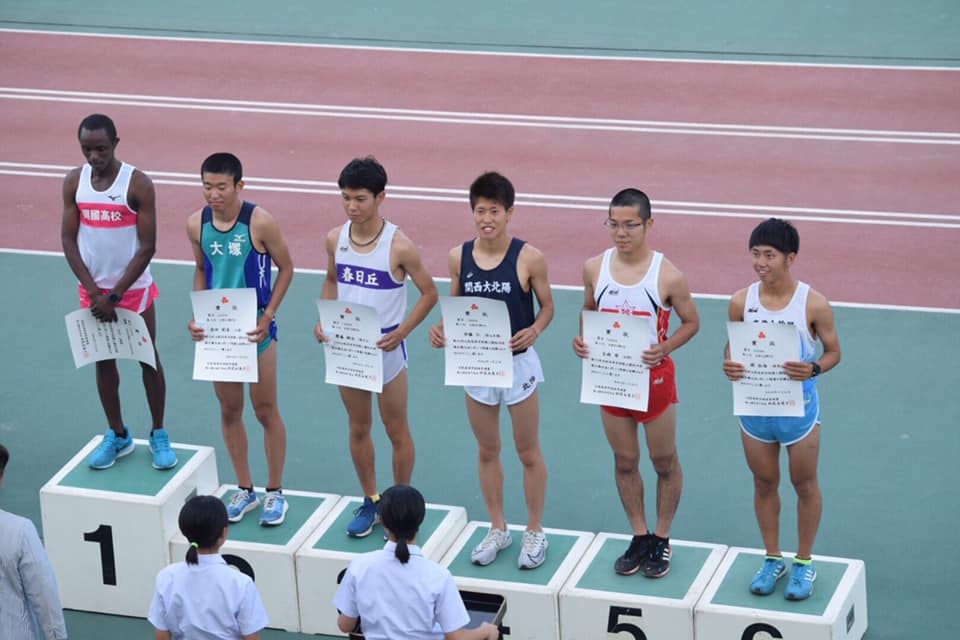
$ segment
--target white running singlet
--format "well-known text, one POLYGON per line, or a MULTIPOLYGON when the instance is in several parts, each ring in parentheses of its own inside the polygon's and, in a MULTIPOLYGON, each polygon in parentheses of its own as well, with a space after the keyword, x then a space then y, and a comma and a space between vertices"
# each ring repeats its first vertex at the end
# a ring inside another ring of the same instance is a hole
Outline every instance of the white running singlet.
POLYGON ((796 326, 799 332, 801 348, 800 360, 807 362, 814 362, 816 354, 816 341, 810 333, 806 315, 807 299, 810 288, 808 284, 799 281, 794 294, 789 303, 785 308, 775 311, 765 308, 760 301, 759 292, 760 282, 755 282, 748 287, 744 310, 744 322, 790 324, 796 326))
POLYGON ((382 332, 387 333, 395 329, 402 322, 407 306, 406 288, 403 281, 398 282, 394 279, 390 266, 390 255, 392 243, 397 228, 395 224, 385 221, 385 226, 373 250, 365 254, 355 251, 351 245, 349 237, 350 228, 352 223, 348 221, 342 227, 335 252, 335 262, 337 270, 338 300, 362 304, 375 308, 379 312, 382 332))
MULTIPOLYGON (((103 192, 94 189, 91 182, 92 167, 86 163, 82 167, 75 199, 80 215, 80 225, 78 235, 78 244, 81 257, 98 287, 105 290, 112 289, 123 275, 140 246, 137 230, 137 212, 131 209, 128 203, 128 191, 135 167, 123 162, 112 185, 103 192)), ((151 286, 153 279, 148 266, 135 282, 131 284, 130 289, 142 289, 151 286)))
POLYGON ((610 271, 610 264, 615 248, 605 250, 595 290, 595 297, 598 309, 603 312, 616 313, 635 316, 654 318, 655 322, 651 323, 651 344, 664 342, 667 338, 671 308, 664 306, 660 298, 658 283, 663 254, 659 252, 654 252, 649 268, 641 281, 636 284, 627 286, 616 281, 610 271))

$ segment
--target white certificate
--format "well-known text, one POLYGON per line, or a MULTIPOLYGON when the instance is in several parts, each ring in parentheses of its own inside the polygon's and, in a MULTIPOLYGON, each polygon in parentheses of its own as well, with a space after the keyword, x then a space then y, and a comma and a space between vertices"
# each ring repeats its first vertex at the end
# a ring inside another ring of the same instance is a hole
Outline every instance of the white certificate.
POLYGON ((326 368, 325 383, 381 393, 383 384, 383 351, 375 344, 382 337, 379 313, 372 307, 335 300, 318 300, 317 305, 321 324, 328 341, 323 344, 326 368))
POLYGON ((65 322, 74 361, 77 368, 96 361, 119 359, 131 359, 141 361, 156 369, 155 351, 143 318, 137 313, 124 309, 116 309, 117 322, 101 322, 94 318, 89 308, 73 311, 65 316, 65 322))
POLYGON ((744 365, 747 374, 741 380, 733 382, 734 416, 781 416, 798 417, 804 415, 804 406, 802 382, 790 379, 783 368, 785 361, 799 361, 801 352, 799 333, 793 324, 727 322, 730 351, 730 359, 744 365))
POLYGON ((480 386, 510 388, 513 384, 513 371, 512 352, 510 348, 511 330, 509 315, 505 301, 472 296, 440 297, 445 340, 445 384, 451 386, 480 386))
POLYGON ((195 352, 193 376, 194 380, 204 380, 222 382, 258 382, 258 358, 257 343, 250 341, 247 333, 254 330, 257 324, 257 293, 253 288, 233 289, 215 289, 190 292, 195 324, 204 328, 204 339, 195 343, 195 352))
POLYGON ((582 311, 583 338, 589 349, 589 357, 582 360, 581 403, 599 404, 645 412, 648 407, 650 379, 650 370, 642 361, 642 353, 650 347, 651 318, 592 311, 582 311))

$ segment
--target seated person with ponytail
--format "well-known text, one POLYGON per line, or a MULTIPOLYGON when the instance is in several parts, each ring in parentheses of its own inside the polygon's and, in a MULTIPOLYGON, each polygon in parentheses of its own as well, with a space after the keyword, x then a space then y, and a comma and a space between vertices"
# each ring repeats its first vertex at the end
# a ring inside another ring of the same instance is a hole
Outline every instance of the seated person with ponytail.
POLYGON ((379 503, 380 516, 389 540, 383 549, 361 555, 351 562, 334 598, 334 604, 339 612, 338 625, 341 631, 348 633, 356 628, 358 619, 362 619, 362 631, 367 640, 498 640, 499 628, 487 622, 474 629, 465 628, 469 617, 451 574, 447 569, 424 557, 419 547, 415 545, 417 533, 425 515, 425 502, 419 491, 407 485, 396 485, 384 492, 379 503))
POLYGON ((147 619, 156 629, 156 640, 260 640, 259 631, 269 623, 262 601, 252 580, 246 575, 230 567, 218 552, 227 539, 228 523, 226 507, 220 499, 213 496, 196 496, 189 500, 179 512, 179 529, 190 543, 184 561, 169 566, 160 571, 156 580, 156 589, 147 619))

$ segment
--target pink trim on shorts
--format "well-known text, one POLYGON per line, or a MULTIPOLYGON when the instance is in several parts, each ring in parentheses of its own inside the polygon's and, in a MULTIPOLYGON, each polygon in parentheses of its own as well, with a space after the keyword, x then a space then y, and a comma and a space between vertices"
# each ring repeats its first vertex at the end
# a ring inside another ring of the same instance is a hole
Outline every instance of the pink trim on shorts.
MULTIPOLYGON (((146 288, 132 289, 125 292, 121 300, 116 306, 120 308, 132 311, 140 314, 147 310, 153 302, 160 294, 155 282, 146 288)), ((90 308, 91 301, 87 291, 82 285, 78 285, 81 308, 90 308)), ((110 289, 101 289, 101 293, 105 295, 109 293, 110 289)))

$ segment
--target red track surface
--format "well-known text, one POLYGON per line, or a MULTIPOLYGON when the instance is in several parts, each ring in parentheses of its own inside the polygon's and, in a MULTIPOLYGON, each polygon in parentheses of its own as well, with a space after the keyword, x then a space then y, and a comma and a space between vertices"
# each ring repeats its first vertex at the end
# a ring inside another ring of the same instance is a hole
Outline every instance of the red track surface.
MULTIPOLYGON (((242 158, 249 176, 332 181, 349 158, 373 152, 384 162, 394 185, 464 189, 478 172, 495 167, 510 177, 522 193, 608 197, 622 186, 641 186, 656 200, 955 214, 959 197, 960 146, 576 130, 209 111, 0 99, 4 122, 0 162, 77 165, 82 159, 75 141, 76 125, 85 114, 102 109, 119 123, 120 157, 148 171, 193 172, 210 151, 231 150, 242 158)), ((0 37, 0 86, 40 89, 492 113, 853 129, 960 132, 960 72, 535 58, 97 38, 2 33, 0 37)), ((799 274, 835 300, 960 308, 960 272, 953 257, 960 230, 802 221, 799 274)), ((695 292, 728 293, 752 279, 745 244, 754 219, 662 215, 651 240, 685 271, 695 292)), ((607 246, 601 211, 524 206, 514 218, 515 232, 546 251, 554 283, 577 284, 582 260, 607 246)), ((248 195, 279 216, 299 266, 323 268, 322 233, 342 219, 337 197, 251 190, 248 195)), ((7 231, 4 246, 58 250, 59 184, 49 178, 0 176, 0 188, 19 214, 7 231)), ((444 276, 446 250, 472 233, 467 205, 392 199, 384 211, 418 242, 433 273, 444 276)), ((199 188, 160 185, 160 257, 189 258, 182 226, 187 213, 201 204, 199 188)))

